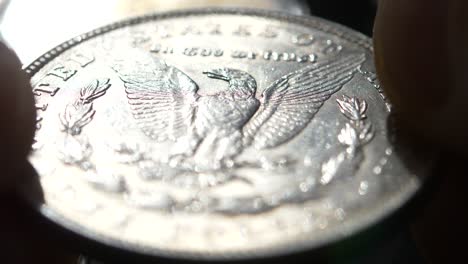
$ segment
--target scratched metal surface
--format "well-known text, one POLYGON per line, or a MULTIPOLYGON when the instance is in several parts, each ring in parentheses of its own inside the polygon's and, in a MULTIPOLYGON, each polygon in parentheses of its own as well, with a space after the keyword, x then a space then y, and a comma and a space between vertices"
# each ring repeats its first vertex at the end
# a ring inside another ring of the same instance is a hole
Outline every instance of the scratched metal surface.
POLYGON ((141 17, 105 27, 71 40, 45 54, 25 70, 31 75, 38 108, 38 129, 31 162, 38 172, 46 201, 38 207, 41 212, 55 222, 84 236, 117 247, 149 255, 204 259, 246 258, 280 254, 314 248, 347 237, 385 217, 405 203, 421 186, 421 172, 413 170, 422 163, 403 157, 391 140, 392 134, 388 122, 390 108, 375 78, 371 42, 367 37, 335 24, 312 17, 295 17, 273 11, 221 10, 185 11, 141 17))

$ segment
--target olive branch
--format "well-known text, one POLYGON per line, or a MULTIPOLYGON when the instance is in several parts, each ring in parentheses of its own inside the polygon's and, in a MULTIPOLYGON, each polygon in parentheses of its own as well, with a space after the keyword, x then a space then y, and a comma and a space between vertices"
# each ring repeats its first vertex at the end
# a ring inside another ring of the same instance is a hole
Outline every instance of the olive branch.
POLYGON ((84 126, 90 123, 96 111, 93 108, 93 101, 100 97, 104 95, 111 85, 110 82, 109 84, 110 79, 103 80, 95 80, 80 90, 80 97, 74 102, 69 104, 65 107, 65 111, 59 115, 62 127, 61 130, 66 133, 72 136, 76 136, 80 134, 84 126))
POLYGON ((374 135, 371 122, 367 120, 367 114, 366 116, 367 106, 367 102, 364 100, 360 100, 355 97, 350 98, 345 95, 343 95, 342 99, 337 99, 340 111, 349 121, 341 131, 338 136, 338 139, 341 144, 348 146, 348 153, 353 154, 357 148, 361 147, 370 142, 374 135))
POLYGON ((102 190, 112 192, 119 192, 123 190, 125 185, 122 178, 111 173, 100 171, 98 175, 97 169, 90 159, 93 152, 92 146, 89 142, 87 137, 81 134, 83 128, 91 122, 96 112, 93 108, 94 101, 104 95, 111 86, 110 79, 96 79, 80 90, 79 97, 74 101, 66 105, 65 109, 59 116, 61 127, 61 131, 65 133, 64 144, 60 153, 62 161, 66 164, 76 166, 82 170, 88 172, 83 178, 91 185, 102 190))
POLYGON ((359 164, 363 159, 362 147, 371 141, 374 135, 372 124, 367 118, 366 112, 368 107, 367 102, 354 97, 349 97, 344 94, 341 99, 336 100, 338 104, 340 111, 348 120, 347 122, 338 135, 338 140, 342 145, 346 146, 346 150, 331 158, 322 164, 322 175, 319 181, 324 185, 329 184, 334 178, 354 175, 355 171, 359 168, 359 164))

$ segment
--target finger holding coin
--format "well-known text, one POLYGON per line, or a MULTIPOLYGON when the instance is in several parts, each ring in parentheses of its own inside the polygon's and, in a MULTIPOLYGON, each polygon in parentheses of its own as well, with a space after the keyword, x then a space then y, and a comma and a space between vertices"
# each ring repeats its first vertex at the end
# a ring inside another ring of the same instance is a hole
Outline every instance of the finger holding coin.
MULTIPOLYGON (((1 261, 5 263, 75 263, 76 257, 65 251, 51 240, 49 235, 41 232, 42 228, 37 219, 31 216, 31 211, 18 196, 18 187, 25 185, 35 185, 29 188, 40 189, 39 185, 35 180, 35 175, 27 164, 27 156, 30 151, 36 124, 34 102, 28 75, 21 69, 21 65, 14 52, 0 42, 0 132, 0 168, 2 172, 0 176, 0 197, 2 201, 2 209, 3 213, 0 219, 0 232, 2 236, 0 240, 1 251, 0 256, 1 261)), ((37 198, 41 200, 40 193, 37 198)))
POLYGON ((466 118, 468 109, 465 105, 468 97, 467 60, 468 54, 465 48, 468 43, 468 35, 464 29, 467 21, 468 5, 465 1, 424 1, 384 0, 379 2, 379 6, 375 24, 374 37, 376 66, 383 88, 395 107, 403 131, 410 136, 412 141, 417 142, 424 141, 425 145, 460 152, 466 154, 468 141, 465 135, 468 128, 466 118))

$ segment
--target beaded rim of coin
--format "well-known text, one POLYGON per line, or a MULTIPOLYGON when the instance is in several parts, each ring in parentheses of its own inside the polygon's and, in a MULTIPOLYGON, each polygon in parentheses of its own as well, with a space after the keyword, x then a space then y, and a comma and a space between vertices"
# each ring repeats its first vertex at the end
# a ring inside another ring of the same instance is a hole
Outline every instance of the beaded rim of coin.
MULTIPOLYGON (((293 245, 280 244, 274 247, 258 248, 250 251, 230 252, 222 253, 173 251, 163 249, 159 250, 151 247, 127 243, 99 235, 88 230, 84 230, 77 224, 71 223, 63 217, 44 206, 38 206, 40 213, 55 223, 65 227, 75 233, 90 239, 102 242, 112 247, 156 257, 164 257, 188 259, 213 260, 228 260, 278 256, 317 248, 334 242, 357 233, 389 216, 408 201, 419 190, 419 186, 407 186, 397 197, 393 197, 386 202, 385 208, 378 213, 374 213, 342 226, 330 231, 326 239, 318 240, 299 240, 293 245)), ((28 66, 24 68, 25 72, 31 76, 38 72, 42 67, 65 51, 89 39, 120 28, 149 21, 188 16, 194 16, 223 14, 249 16, 267 18, 313 28, 339 37, 373 52, 372 42, 368 37, 344 26, 315 17, 296 16, 273 11, 250 9, 221 8, 186 10, 152 14, 132 18, 105 26, 81 35, 63 43, 43 55, 28 66)), ((372 83, 381 95, 385 103, 389 106, 383 93, 376 84, 372 83)))

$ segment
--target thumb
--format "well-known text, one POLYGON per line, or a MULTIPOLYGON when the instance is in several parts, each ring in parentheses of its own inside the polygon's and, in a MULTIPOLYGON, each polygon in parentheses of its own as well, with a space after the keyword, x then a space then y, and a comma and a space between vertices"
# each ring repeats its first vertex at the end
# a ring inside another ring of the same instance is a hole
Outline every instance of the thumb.
MULTIPOLYGON (((0 249, 0 258, 3 263, 76 263, 76 256, 66 250, 66 245, 62 244, 49 233, 49 229, 43 227, 43 223, 36 220, 30 212, 30 207, 25 206, 13 192, 8 192, 17 186, 21 182, 30 182, 38 177, 31 171, 32 167, 24 164, 31 145, 35 129, 35 113, 34 100, 28 77, 21 69, 21 65, 15 54, 0 42, 0 198, 2 202, 1 208, 4 213, 0 219, 0 249)), ((37 183, 27 187, 40 188, 37 183)), ((32 196, 36 193, 28 193, 32 196)))
MULTIPOLYGON (((464 28, 468 21, 468 0, 380 0, 374 31, 374 45, 377 71, 383 88, 394 106, 396 117, 401 129, 412 142, 434 144, 441 148, 445 148, 445 153, 453 154, 450 149, 467 155, 468 140, 465 136, 468 126, 468 108, 466 104, 468 97, 468 35, 464 28)), ((466 200, 465 158, 454 155, 445 155, 438 165, 438 170, 434 171, 434 176, 440 176, 435 189, 413 223, 412 229, 415 240, 422 254, 435 263, 446 263, 455 258, 464 256, 464 245, 459 243, 449 243, 455 235, 463 237, 467 230, 465 225, 467 217, 459 207, 460 201, 466 200)))
POLYGON ((21 69, 21 63, 14 53, 2 43, 0 43, 0 193, 13 187, 26 176, 17 171, 23 165, 31 146, 35 129, 35 114, 34 101, 28 77, 21 69))
POLYGON ((468 97, 468 43, 468 32, 464 27, 468 21, 468 2, 463 0, 449 0, 445 1, 433 0, 380 0, 374 30, 374 39, 376 66, 383 88, 394 106, 398 121, 412 139, 428 141, 441 147, 467 152, 468 140, 464 135, 468 127, 468 108, 466 104, 468 97))

